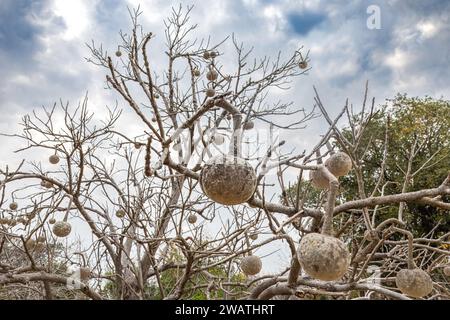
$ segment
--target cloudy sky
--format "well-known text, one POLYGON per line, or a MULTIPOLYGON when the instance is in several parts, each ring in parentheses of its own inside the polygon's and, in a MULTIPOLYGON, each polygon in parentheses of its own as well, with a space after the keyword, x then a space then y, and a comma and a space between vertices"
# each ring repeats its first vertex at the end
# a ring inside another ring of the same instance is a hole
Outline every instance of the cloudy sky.
MULTIPOLYGON (((312 107, 312 86, 316 85, 326 106, 332 113, 338 110, 348 96, 355 105, 360 104, 365 81, 369 81, 371 95, 376 97, 379 104, 399 91, 413 95, 450 96, 449 80, 450 76, 450 2, 437 0, 421 1, 366 1, 258 0, 196 1, 180 1, 184 5, 194 4, 192 22, 199 25, 196 35, 200 37, 210 35, 213 42, 233 33, 249 47, 254 46, 254 56, 275 55, 280 50, 287 55, 301 45, 310 51, 311 69, 308 75, 297 79, 282 98, 294 101, 297 107, 312 107), (367 22, 373 12, 366 12, 370 4, 378 6, 381 20, 379 29, 368 29, 367 22)), ((84 61, 90 55, 85 43, 94 40, 110 51, 115 51, 119 42, 119 30, 128 30, 130 25, 127 7, 136 7, 139 3, 144 12, 141 21, 145 29, 156 34, 156 41, 164 42, 163 20, 170 12, 171 6, 181 3, 160 0, 0 0, 0 111, 0 131, 12 133, 17 130, 16 124, 22 115, 41 106, 49 106, 61 98, 75 104, 88 90, 92 107, 99 109, 114 102, 117 97, 104 90, 104 71, 84 61)), ((304 132, 306 136, 312 132, 323 131, 324 121, 319 119, 311 124, 311 130, 304 132)), ((154 52, 153 59, 165 59, 163 54, 154 52)), ((8 147, 12 142, 2 139, 1 144, 8 147)), ((3 165, 6 150, 4 148, 1 159, 3 165)))
MULTIPOLYGON (((294 101, 296 107, 310 108, 313 104, 312 85, 316 86, 326 107, 335 115, 348 97, 357 107, 361 103, 365 81, 369 80, 370 94, 380 103, 400 92, 415 96, 450 97, 450 1, 433 0, 387 1, 343 0, 238 0, 202 1, 180 1, 184 5, 194 5, 191 22, 199 24, 196 36, 203 37, 210 35, 213 42, 217 42, 234 32, 237 38, 249 47, 254 47, 254 56, 276 55, 280 49, 286 57, 302 44, 310 53, 310 70, 308 74, 297 79, 287 92, 273 92, 285 101, 294 101), (369 5, 375 5, 380 14, 380 28, 369 28, 367 23, 374 11, 367 10, 369 5)), ((13 133, 19 130, 17 124, 22 116, 41 106, 50 106, 60 99, 76 104, 89 90, 90 106, 100 115, 107 105, 112 105, 118 97, 111 92, 104 90, 104 70, 85 62, 90 53, 85 43, 94 40, 110 52, 115 51, 120 40, 119 30, 129 30, 130 24, 127 7, 136 7, 139 3, 143 12, 141 22, 146 30, 155 33, 156 48, 164 43, 163 20, 170 12, 171 6, 181 3, 164 0, 0 0, 0 132, 13 133)), ((0 137, 0 165, 17 163, 22 156, 12 154, 16 141, 0 137)), ((298 147, 307 147, 317 133, 325 130, 324 119, 316 119, 294 144, 298 147)), ((153 52, 152 61, 165 61, 163 52, 153 52)))

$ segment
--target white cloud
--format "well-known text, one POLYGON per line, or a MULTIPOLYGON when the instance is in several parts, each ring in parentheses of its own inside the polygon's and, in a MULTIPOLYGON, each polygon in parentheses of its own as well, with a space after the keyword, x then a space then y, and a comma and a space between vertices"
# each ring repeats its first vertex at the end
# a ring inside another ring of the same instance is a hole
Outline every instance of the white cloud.
POLYGON ((92 1, 86 0, 69 1, 65 0, 54 0, 52 7, 55 14, 62 17, 66 25, 66 29, 64 33, 62 38, 65 40, 71 40, 75 38, 80 37, 88 28, 92 19, 90 15, 89 8, 93 5, 92 1))

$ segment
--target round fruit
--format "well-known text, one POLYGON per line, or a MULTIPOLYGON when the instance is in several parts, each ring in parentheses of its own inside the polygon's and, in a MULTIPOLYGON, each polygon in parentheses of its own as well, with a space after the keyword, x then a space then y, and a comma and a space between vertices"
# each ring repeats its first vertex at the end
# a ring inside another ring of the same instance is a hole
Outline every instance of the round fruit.
POLYGON ((325 161, 325 165, 332 174, 337 177, 343 176, 347 175, 352 168, 352 164, 351 159, 348 155, 342 152, 337 152, 325 161))
POLYGON ((397 274, 395 282, 397 286, 403 294, 413 297, 418 298, 428 295, 432 291, 433 283, 431 277, 424 271, 418 268, 413 269, 406 269, 400 270, 397 274))
POLYGON ((134 145, 135 149, 140 149, 141 147, 141 143, 135 142, 134 145))
POLYGON ((321 170, 310 170, 309 173, 309 177, 313 186, 319 189, 325 189, 329 188, 329 181, 325 175, 321 170))
POLYGON ((173 150, 178 151, 182 150, 182 148, 181 143, 175 143, 173 146, 173 150))
POLYGON ((124 210, 120 209, 116 211, 116 217, 121 218, 123 218, 126 214, 126 212, 124 210))
POLYGON ((251 238, 249 239, 256 240, 257 240, 258 236, 258 234, 256 233, 251 234, 249 237, 251 238))
POLYGON ((304 60, 303 60, 299 62, 299 67, 302 69, 306 69, 308 65, 306 61, 304 60))
POLYGON ((11 202, 9 206, 10 210, 17 210, 18 206, 19 205, 15 202, 11 202))
POLYGON ((71 231, 71 225, 67 222, 63 221, 59 221, 55 223, 53 227, 53 233, 58 237, 65 237, 69 235, 71 231))
POLYGON ((25 244, 25 245, 27 249, 28 250, 30 251, 34 249, 36 245, 36 241, 32 239, 30 239, 26 241, 25 244))
POLYGON ((214 137, 213 142, 214 140, 214 144, 218 145, 222 145, 224 143, 225 139, 223 135, 219 134, 215 134, 214 137))
POLYGON ((193 75, 197 77, 200 76, 200 72, 196 67, 193 71, 193 75))
POLYGON ((213 81, 217 79, 218 77, 218 73, 216 71, 212 70, 211 70, 207 72, 206 77, 209 81, 213 81))
POLYGON ((196 223, 197 219, 197 216, 194 214, 192 214, 188 216, 188 221, 191 225, 192 224, 196 223))
POLYGON ((41 186, 48 189, 48 188, 52 188, 53 186, 53 185, 50 181, 44 180, 41 181, 41 186))
POLYGON ((122 56, 122 52, 119 50, 118 49, 115 53, 115 54, 117 57, 121 57, 122 56))
POLYGON ((203 55, 204 60, 205 59, 209 59, 210 57, 210 53, 207 51, 205 51, 203 55))
POLYGON ((49 220, 49 224, 55 224, 56 221, 55 218, 50 218, 49 220))
POLYGON ((90 269, 85 267, 81 267, 78 271, 79 276, 81 281, 87 281, 91 277, 91 273, 90 269))
POLYGON ((243 129, 246 130, 250 130, 254 128, 254 122, 252 121, 248 121, 243 124, 243 129))
POLYGON ((450 266, 445 266, 447 267, 444 267, 443 271, 445 276, 450 277, 450 266))
POLYGON ((206 163, 201 172, 200 177, 201 186, 205 194, 214 201, 226 205, 234 205, 242 203, 248 200, 253 194, 256 188, 256 174, 252 166, 242 158, 231 156, 221 155, 212 158, 206 163))
POLYGON ((155 99, 159 99, 160 95, 159 97, 159 94, 155 93, 154 96, 155 99))
POLYGON ((331 281, 340 279, 346 272, 350 263, 350 255, 346 246, 342 241, 334 237, 317 233, 310 233, 303 237, 300 242, 298 252, 300 262, 304 271, 313 278, 325 281, 331 281))
POLYGON ((240 267, 244 274, 249 275, 255 275, 260 272, 262 268, 262 264, 261 260, 258 256, 250 255, 252 256, 247 256, 242 259, 240 265, 240 267))
POLYGON ((49 158, 49 162, 52 164, 58 164, 60 160, 59 156, 55 154, 53 156, 52 154, 49 158))
POLYGON ((206 96, 209 97, 213 97, 215 94, 215 90, 211 88, 208 88, 206 91, 206 96))
POLYGON ((217 55, 218 54, 214 51, 213 51, 209 52, 210 59, 211 58, 215 58, 217 55))

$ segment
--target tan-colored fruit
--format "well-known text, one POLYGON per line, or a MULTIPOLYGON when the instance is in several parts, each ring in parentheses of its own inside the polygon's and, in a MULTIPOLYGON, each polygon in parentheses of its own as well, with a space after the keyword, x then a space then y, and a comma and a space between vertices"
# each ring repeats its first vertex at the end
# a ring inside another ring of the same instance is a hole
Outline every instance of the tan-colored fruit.
POLYGON ((250 130, 254 128, 254 122, 252 121, 248 121, 243 124, 243 129, 246 130, 250 130))
POLYGON ((211 97, 215 96, 215 90, 211 88, 208 88, 206 91, 206 95, 207 97, 211 97))
POLYGON ((116 211, 116 217, 121 218, 123 218, 126 214, 126 212, 124 210, 120 209, 116 211))
POLYGON ((214 144, 218 145, 222 145, 225 141, 225 139, 223 135, 219 134, 215 134, 214 137, 213 142, 214 140, 214 144))
POLYGON ((174 149, 172 150, 178 151, 182 150, 182 147, 181 143, 175 143, 172 148, 174 149))
POLYGON ((210 58, 215 58, 217 55, 218 54, 214 51, 210 51, 209 54, 210 58))
POLYGON ((49 158, 49 162, 52 164, 58 164, 60 160, 59 156, 55 154, 53 156, 52 154, 49 158))
POLYGON ((58 237, 65 237, 69 235, 71 231, 71 226, 68 222, 62 221, 57 221, 53 226, 53 233, 58 237))
POLYGON ((250 234, 249 238, 250 236, 250 239, 255 240, 257 240, 258 236, 258 234, 256 233, 252 233, 254 234, 250 234))
POLYGON ((212 200, 221 204, 228 205, 234 205, 242 203, 248 200, 253 194, 256 188, 256 174, 252 166, 242 158, 231 156, 220 155, 212 158, 206 163, 201 172, 200 177, 201 186, 205 194, 212 200))
POLYGON ((299 66, 301 69, 305 69, 309 66, 308 65, 307 61, 303 60, 299 62, 299 66))
POLYGON ((334 176, 338 177, 347 175, 352 168, 352 164, 351 159, 348 155, 342 152, 337 152, 325 161, 325 165, 327 168, 334 176))
POLYGON ((135 142, 134 145, 135 149, 140 149, 142 145, 140 144, 142 143, 135 142))
POLYGON ((157 121, 156 117, 152 117, 151 121, 153 122, 157 122, 157 121))
POLYGON ((53 185, 50 181, 44 180, 41 181, 41 186, 48 189, 48 188, 52 188, 53 186, 53 185))
POLYGON ((122 52, 119 50, 118 49, 115 53, 115 54, 117 57, 121 57, 122 56, 122 52))
POLYGON ((310 170, 309 173, 309 177, 311 182, 313 186, 319 189, 325 189, 329 188, 329 181, 322 171, 320 170, 310 170))
POLYGON ((193 75, 197 77, 201 75, 199 74, 201 74, 199 69, 195 68, 193 71, 193 75))
POLYGON ((448 277, 450 277, 450 266, 445 266, 443 270, 444 275, 448 277))
POLYGON ((206 51, 205 51, 203 55, 204 60, 205 59, 209 59, 210 57, 210 52, 206 51))
POLYGON ((55 224, 56 220, 55 218, 50 218, 49 220, 49 224, 55 224))
POLYGON ((33 239, 28 239, 25 243, 26 248, 30 251, 34 250, 36 245, 36 241, 33 239))
POLYGON ((18 208, 18 204, 15 202, 11 202, 9 206, 10 210, 17 210, 18 208))
POLYGON ((207 72, 206 77, 209 81, 213 81, 217 79, 218 77, 218 73, 216 71, 212 70, 211 70, 207 72))
POLYGON ((345 244, 340 240, 334 237, 317 233, 310 233, 303 237, 300 242, 298 252, 299 260, 304 271, 313 278, 325 281, 330 281, 337 280, 343 277, 349 267, 350 261, 350 254, 345 244))
POLYGON ((242 259, 240 265, 240 267, 243 273, 247 275, 254 275, 258 274, 261 270, 262 268, 262 264, 261 260, 258 256, 250 255, 252 256, 247 256, 242 259))
POLYGON ((433 287, 433 283, 431 277, 424 271, 418 268, 413 269, 406 269, 400 270, 397 274, 395 282, 398 288, 404 294, 412 297, 419 298, 427 295, 432 292, 433 287))
POLYGON ((84 267, 80 267, 78 271, 79 276, 81 281, 86 281, 90 279, 91 275, 91 270, 88 268, 84 267))
POLYGON ((197 216, 194 214, 190 214, 188 217, 188 222, 191 224, 195 224, 197 220, 197 216))

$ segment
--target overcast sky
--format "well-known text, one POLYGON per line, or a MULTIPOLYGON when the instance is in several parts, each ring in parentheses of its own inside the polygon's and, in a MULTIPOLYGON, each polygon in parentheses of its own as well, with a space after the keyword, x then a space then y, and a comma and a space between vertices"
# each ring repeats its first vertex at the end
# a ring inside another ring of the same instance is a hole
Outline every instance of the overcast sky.
MULTIPOLYGON (((249 0, 203 1, 182 1, 183 6, 193 4, 192 22, 199 25, 197 35, 201 37, 210 35, 214 43, 233 33, 249 47, 254 46, 254 56, 276 55, 280 49, 287 58, 300 44, 310 51, 311 69, 307 75, 298 78, 287 92, 274 94, 286 101, 294 101, 296 107, 312 108, 312 85, 316 86, 326 107, 335 115, 348 97, 356 106, 361 103, 365 81, 369 80, 370 94, 380 103, 400 92, 415 96, 429 95, 437 98, 450 96, 450 1, 430 0, 398 1, 394 0, 378 1, 355 0, 351 1, 249 0), (366 24, 373 11, 367 12, 368 5, 376 5, 380 10, 380 28, 370 29, 366 24)), ((156 47, 164 42, 163 20, 170 12, 171 6, 180 3, 162 0, 0 0, 0 133, 16 133, 21 116, 40 106, 50 106, 61 98, 75 104, 89 91, 91 108, 100 114, 119 97, 104 89, 105 71, 87 63, 84 58, 90 55, 85 43, 94 40, 110 52, 115 51, 120 40, 118 32, 129 30, 130 22, 126 6, 135 7, 140 3, 143 13, 141 22, 146 30, 155 33, 156 47)), ((317 119, 293 144, 301 148, 313 143, 317 134, 325 130, 324 119, 317 119)), ((15 164, 22 156, 10 153, 17 146, 13 140, 0 137, 0 165, 15 164)), ((164 61, 165 57, 162 52, 152 52, 152 61, 164 61)))
MULTIPOLYGON (((281 93, 286 101, 293 100, 298 107, 310 108, 312 104, 312 86, 316 85, 327 108, 336 113, 347 97, 356 105, 361 102, 365 80, 369 81, 371 95, 376 97, 379 104, 399 91, 421 96, 449 97, 450 62, 450 1, 429 0, 425 1, 363 1, 239 0, 217 1, 181 1, 183 5, 195 4, 191 22, 199 24, 197 36, 212 35, 212 41, 218 41, 233 32, 249 47, 254 46, 254 57, 277 54, 279 49, 287 56, 300 45, 310 50, 311 69, 308 75, 298 78, 289 91, 281 93), (369 29, 367 8, 371 3, 380 7, 381 29, 369 29)), ((40 106, 49 106, 61 98, 75 104, 88 90, 92 108, 102 109, 118 97, 104 90, 104 71, 87 63, 84 58, 90 55, 85 43, 94 40, 110 51, 115 51, 119 42, 119 30, 128 30, 130 26, 127 9, 141 4, 144 13, 141 21, 145 29, 156 34, 156 41, 164 42, 163 20, 169 13, 172 6, 180 2, 148 0, 0 0, 0 111, 0 132, 13 132, 17 130, 16 124, 22 115, 40 106)), ((323 120, 316 120, 305 134, 305 141, 310 140, 307 135, 322 130, 323 120)), ((162 53, 153 53, 153 60, 165 59, 162 53)), ((6 149, 2 148, 1 164, 5 164, 6 149)), ((4 146, 12 142, 1 139, 4 146)))

